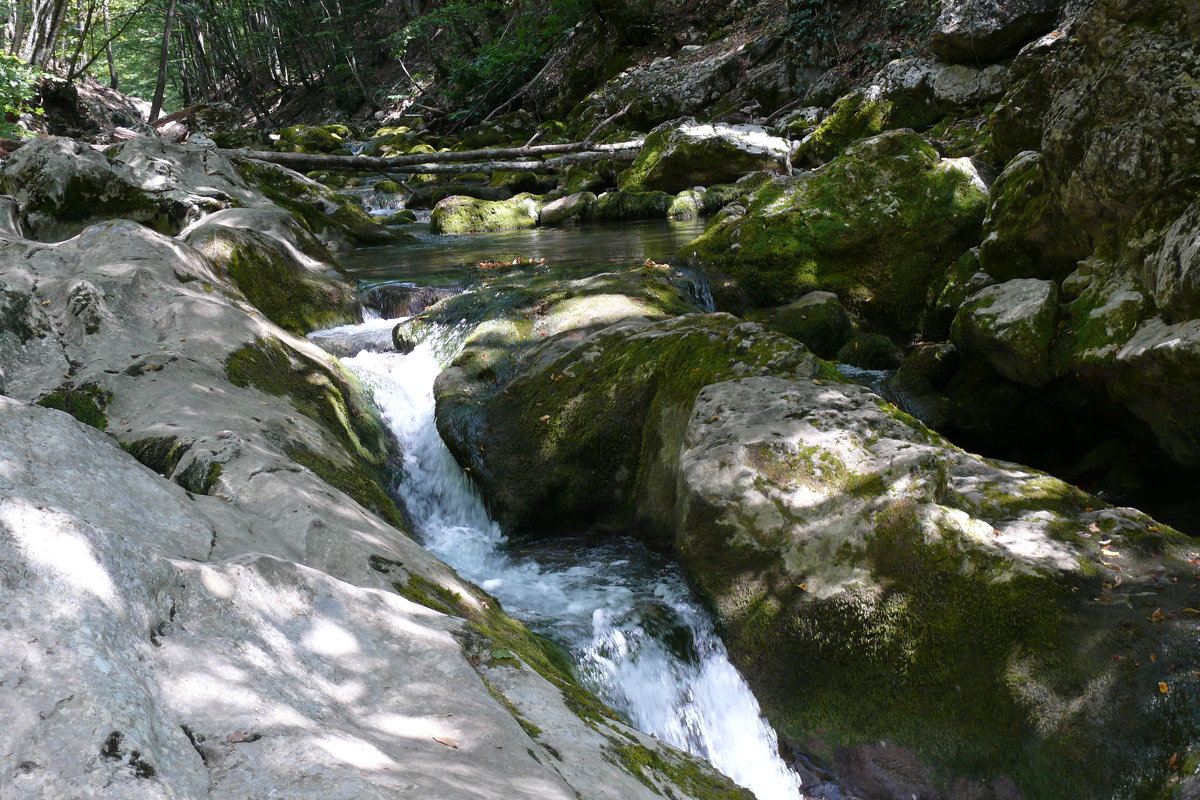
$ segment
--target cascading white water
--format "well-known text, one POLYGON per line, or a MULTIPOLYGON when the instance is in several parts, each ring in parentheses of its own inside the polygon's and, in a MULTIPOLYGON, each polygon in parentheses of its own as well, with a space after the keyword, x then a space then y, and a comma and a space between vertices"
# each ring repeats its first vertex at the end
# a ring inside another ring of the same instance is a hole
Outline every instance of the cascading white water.
MULTIPOLYGON (((762 800, 796 800, 801 797, 799 779, 779 757, 776 733, 762 720, 756 700, 732 664, 705 611, 693 597, 678 568, 656 557, 631 540, 613 539, 591 544, 569 539, 513 550, 487 512, 468 476, 456 465, 434 425, 433 382, 441 368, 436 353, 453 349, 447 339, 427 341, 408 354, 364 352, 344 361, 372 390, 378 407, 404 448, 404 474, 397 489, 426 546, 458 571, 501 599, 507 609, 539 632, 558 641, 574 657, 582 680, 640 729, 704 758, 762 800)), ((345 334, 358 334, 363 326, 346 326, 345 334)))

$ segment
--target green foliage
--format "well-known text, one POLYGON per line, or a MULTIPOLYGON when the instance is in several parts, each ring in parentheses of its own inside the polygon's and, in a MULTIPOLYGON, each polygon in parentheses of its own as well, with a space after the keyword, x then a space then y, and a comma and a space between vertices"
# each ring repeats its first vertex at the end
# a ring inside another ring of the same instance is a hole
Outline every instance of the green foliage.
POLYGON ((798 46, 821 45, 829 44, 834 38, 837 13, 834 5, 827 0, 788 0, 788 17, 789 39, 798 46))
POLYGON ((15 124, 18 116, 24 113, 40 114, 42 109, 31 106, 30 102, 33 95, 36 81, 41 74, 39 70, 14 56, 0 52, 0 110, 3 114, 0 118, 0 136, 10 138, 22 138, 32 135, 15 124))
POLYGON ((427 14, 419 17, 392 37, 397 57, 402 58, 413 47, 422 47, 435 66, 447 106, 456 109, 449 117, 464 126, 476 122, 537 73, 552 49, 584 15, 586 4, 581 0, 543 0, 519 5, 515 11, 503 0, 476 2, 453 0, 427 14))

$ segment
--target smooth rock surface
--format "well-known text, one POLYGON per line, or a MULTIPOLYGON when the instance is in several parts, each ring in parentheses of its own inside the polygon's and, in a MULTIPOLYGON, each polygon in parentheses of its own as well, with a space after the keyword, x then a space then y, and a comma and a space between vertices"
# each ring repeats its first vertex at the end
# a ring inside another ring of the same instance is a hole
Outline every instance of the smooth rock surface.
POLYGON ((987 361, 998 372, 1013 381, 1039 387, 1051 379, 1050 350, 1056 331, 1058 316, 1058 289, 1055 283, 1034 279, 1016 279, 988 287, 968 297, 960 308, 951 329, 951 337, 957 347, 987 361))

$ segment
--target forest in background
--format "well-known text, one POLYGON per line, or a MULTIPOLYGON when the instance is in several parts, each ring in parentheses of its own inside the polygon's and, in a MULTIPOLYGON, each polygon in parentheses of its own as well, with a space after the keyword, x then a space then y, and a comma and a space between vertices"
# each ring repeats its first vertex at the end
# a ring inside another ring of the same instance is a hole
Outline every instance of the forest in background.
POLYGON ((857 61, 879 63, 912 50, 913 38, 932 21, 938 4, 929 0, 889 0, 844 5, 822 0, 767 0, 763 2, 636 0, 305 0, 9 0, 0 23, 0 103, 4 104, 6 136, 17 135, 13 125, 20 113, 36 111, 34 81, 42 74, 75 81, 88 77, 126 94, 153 102, 153 115, 202 103, 227 103, 257 126, 361 120, 389 113, 418 115, 442 130, 458 129, 522 107, 541 118, 561 117, 590 90, 629 65, 634 50, 708 40, 749 15, 777 16, 788 30, 787 43, 805 60, 837 61, 840 52, 853 52, 857 61), (879 28, 894 34, 880 46, 879 28))

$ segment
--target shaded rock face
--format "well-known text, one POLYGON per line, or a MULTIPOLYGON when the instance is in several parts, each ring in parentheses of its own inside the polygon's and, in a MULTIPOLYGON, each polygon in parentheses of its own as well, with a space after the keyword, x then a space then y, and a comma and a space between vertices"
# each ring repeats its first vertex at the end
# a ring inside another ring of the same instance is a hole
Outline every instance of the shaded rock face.
POLYGON ((949 61, 966 63, 994 61, 1014 52, 1033 37, 1050 29, 1056 22, 1065 4, 1062 0, 1008 0, 1002 4, 985 0, 945 0, 934 29, 931 45, 937 54, 949 61))
POLYGON ((421 313, 440 300, 458 293, 458 289, 416 286, 412 284, 381 284, 365 289, 364 303, 369 307, 379 312, 380 316, 387 319, 413 316, 421 313))
POLYGON ((1200 114, 1200 92, 1191 76, 1200 75, 1200 19, 1194 4, 1167 0, 1139 3, 1105 0, 1082 5, 1069 24, 1025 46, 1011 67, 1006 94, 991 117, 995 144, 1003 157, 1012 159, 994 186, 979 265, 996 279, 1035 277, 1059 282, 1066 302, 1064 323, 1052 347, 1051 368, 1055 375, 1083 375, 1106 386, 1110 395, 1151 426, 1163 448, 1185 463, 1200 463, 1196 417, 1169 412, 1196 402, 1195 377, 1200 368, 1186 343, 1188 326, 1200 308, 1194 278, 1194 210, 1200 150, 1195 137, 1185 133, 1200 114), (1178 341, 1153 358, 1135 341, 1175 341, 1160 332, 1158 316, 1182 328, 1178 341))
POLYGON ((803 343, 818 356, 825 359, 832 359, 849 339, 852 331, 852 321, 835 294, 831 292, 810 292, 794 302, 768 312, 760 320, 766 327, 792 337, 803 343))
POLYGON ((750 197, 744 215, 731 210, 718 216, 701 237, 681 248, 679 259, 714 267, 735 280, 757 305, 773 305, 794 300, 812 290, 834 291, 846 306, 889 333, 908 334, 920 329, 936 283, 945 270, 978 235, 988 190, 968 159, 939 159, 936 152, 911 131, 894 131, 860 141, 828 165, 799 177, 781 177, 764 184, 750 197))
POLYGON ((764 128, 748 125, 700 124, 691 118, 663 124, 650 133, 636 161, 618 176, 618 188, 633 190, 654 190, 676 193, 692 187, 734 182, 746 174, 763 170, 781 173, 790 145, 786 140, 771 136, 764 128))

